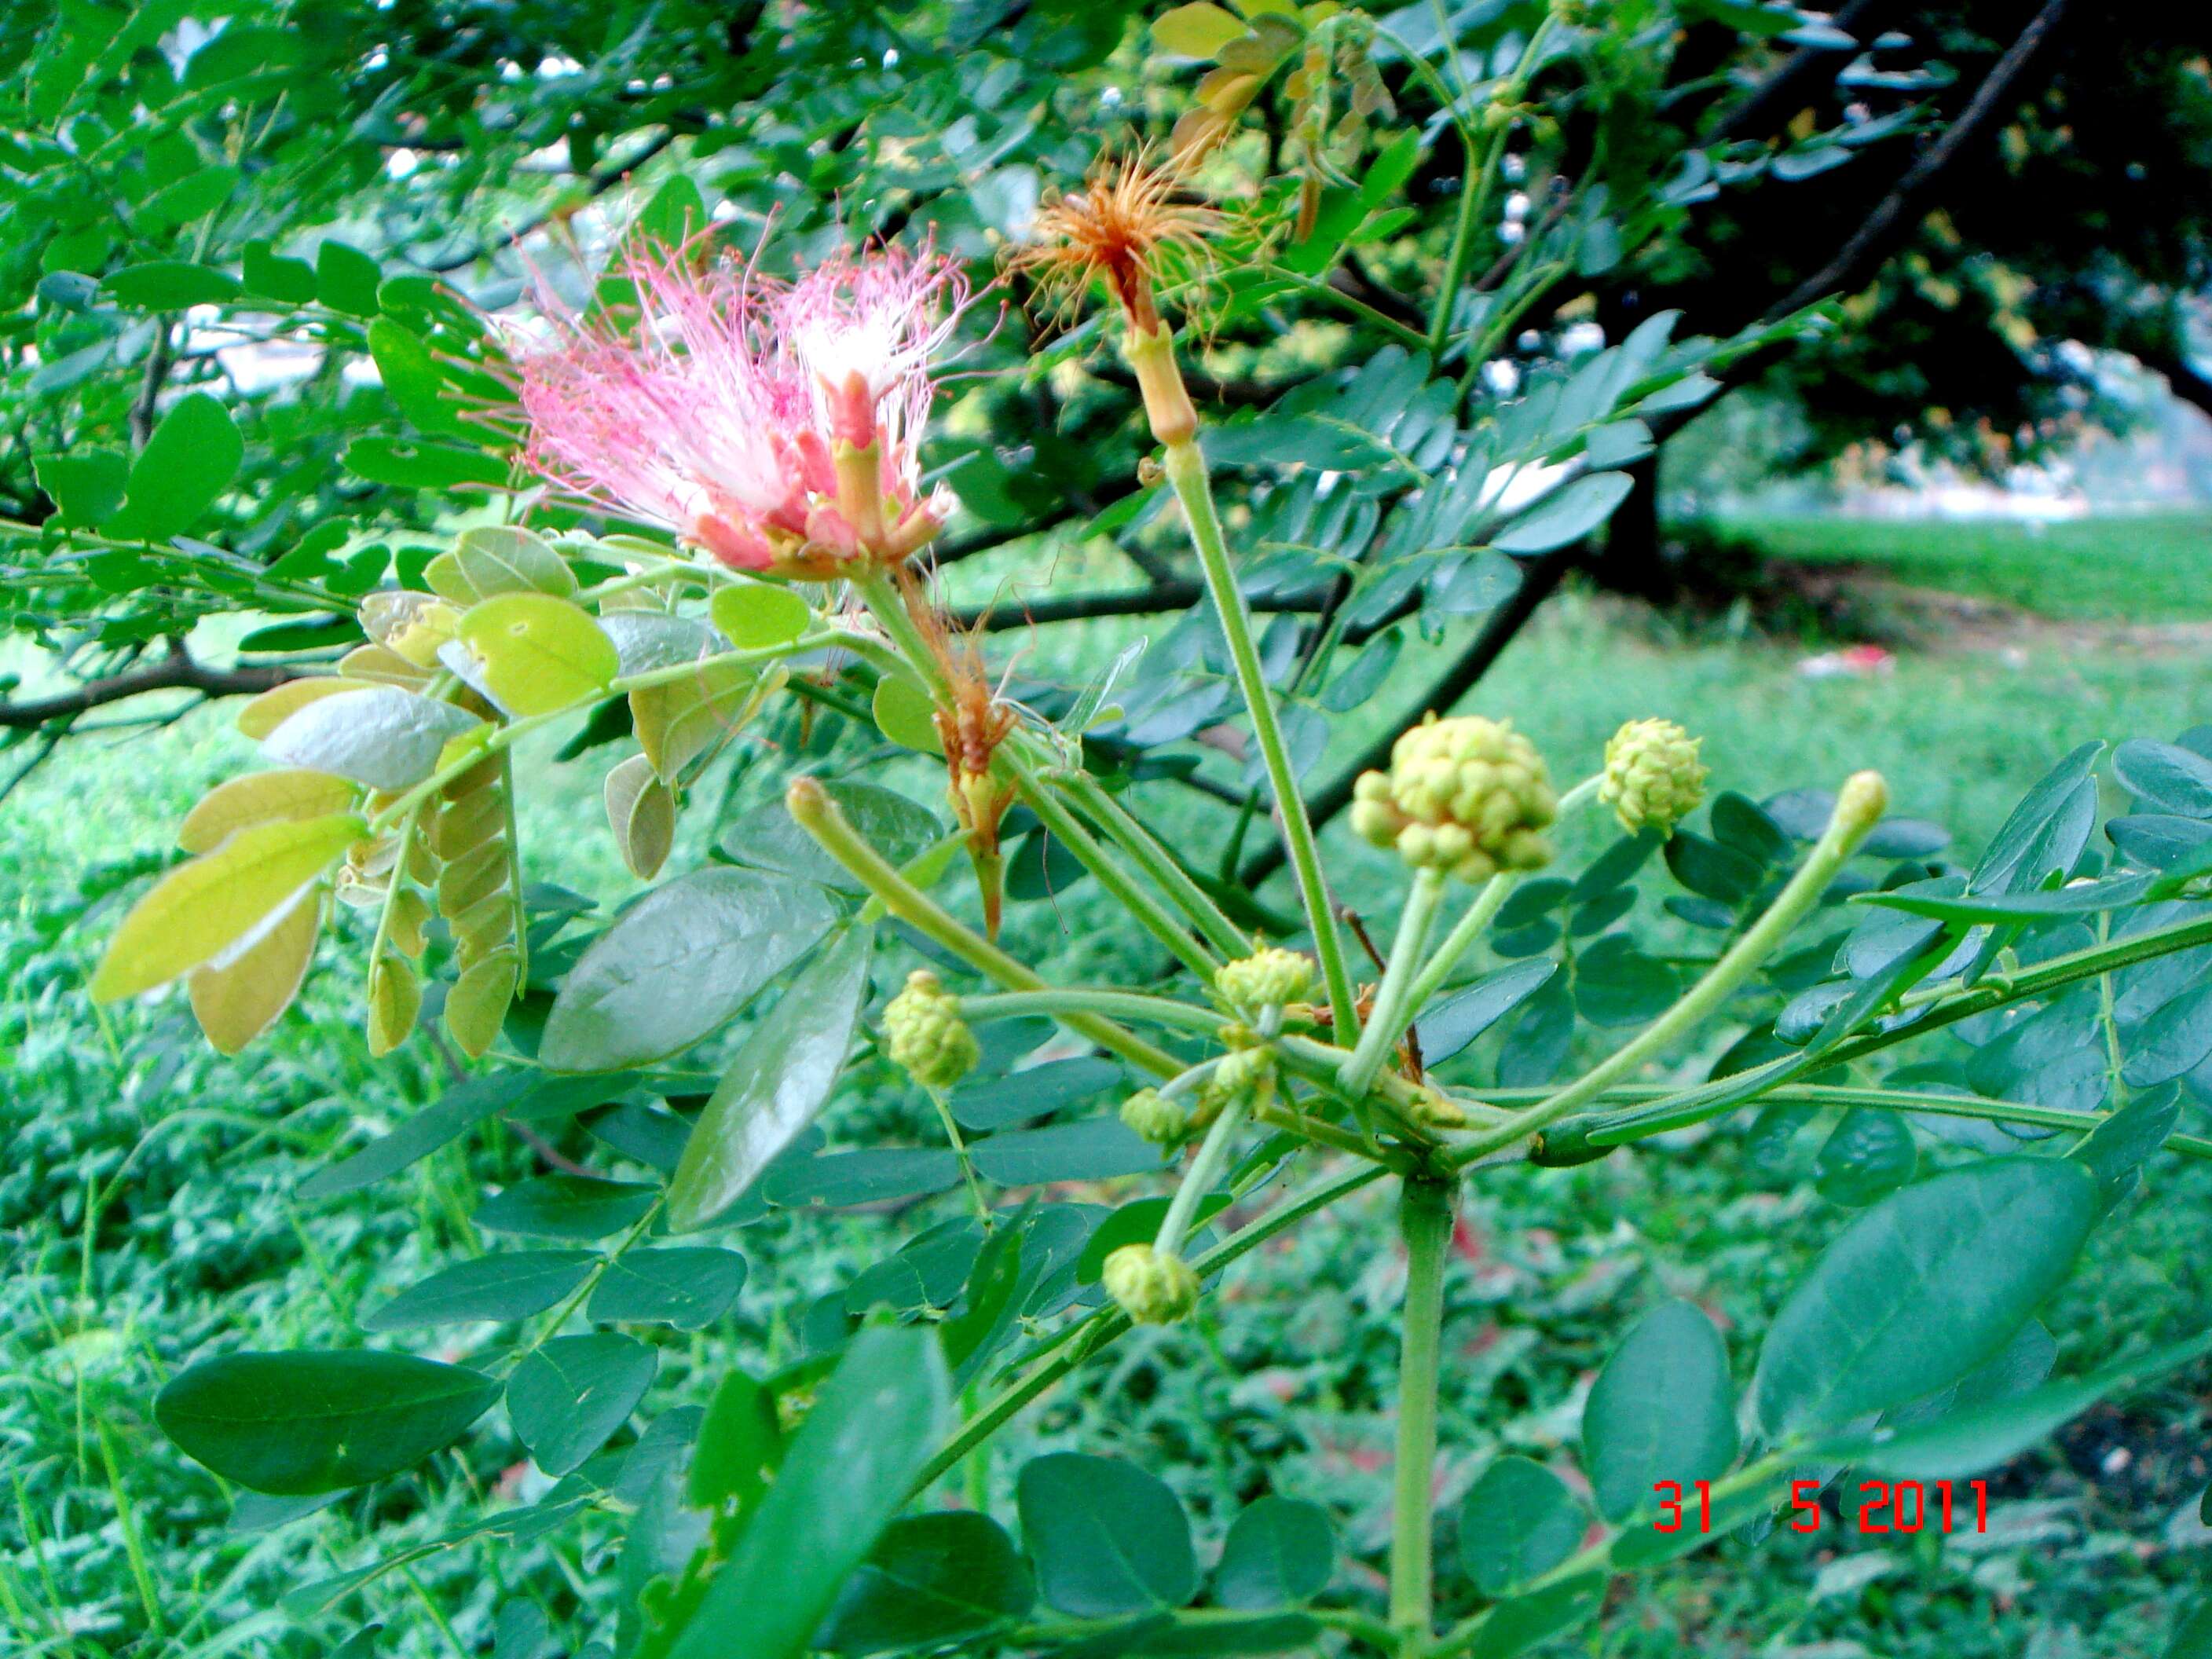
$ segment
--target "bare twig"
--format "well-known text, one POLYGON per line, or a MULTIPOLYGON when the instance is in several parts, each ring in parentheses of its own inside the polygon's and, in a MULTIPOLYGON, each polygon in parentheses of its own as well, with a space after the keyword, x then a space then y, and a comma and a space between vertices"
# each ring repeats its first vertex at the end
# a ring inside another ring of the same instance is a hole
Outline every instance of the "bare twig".
POLYGON ((173 642, 169 652, 159 659, 84 684, 73 690, 45 697, 0 702, 0 729, 29 730, 70 722, 90 710, 151 692, 178 690, 191 690, 209 697, 258 694, 299 677, 299 670, 282 665, 222 669, 210 667, 194 659, 179 642, 173 642))
POLYGON ((2048 0, 1990 70, 1965 109, 1918 157, 1832 258, 1764 313, 1771 320, 1800 310, 1832 294, 1850 291, 1863 283, 1922 217, 1928 198, 1940 179, 1998 117, 2029 64, 2057 29, 2069 0, 2048 0))

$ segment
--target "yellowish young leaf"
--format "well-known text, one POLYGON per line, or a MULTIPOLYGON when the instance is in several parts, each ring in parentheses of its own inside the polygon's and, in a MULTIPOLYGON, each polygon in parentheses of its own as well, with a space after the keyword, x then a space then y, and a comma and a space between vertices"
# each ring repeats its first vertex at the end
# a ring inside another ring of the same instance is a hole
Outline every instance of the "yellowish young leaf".
POLYGON ((460 621, 459 637, 481 665, 482 688, 510 714, 523 716, 555 712, 604 692, 620 672, 615 644, 586 611, 566 600, 533 591, 498 594, 471 609, 460 621))
POLYGON ((710 617, 715 627, 739 649, 759 649, 782 644, 800 636, 812 620, 812 610, 805 598, 796 591, 763 582, 744 581, 717 588, 709 604, 710 617))
POLYGON ((452 554, 467 583, 483 599, 509 592, 532 591, 562 598, 573 597, 579 589, 573 570, 554 545, 529 530, 511 526, 482 526, 462 532, 452 554))
POLYGON ((456 1046, 471 1058, 480 1058, 491 1046, 500 1032, 517 983, 520 961, 513 950, 503 950, 486 957, 465 970, 447 993, 443 1018, 445 1028, 456 1046))
POLYGON ((1194 58, 1212 58, 1231 40, 1246 33, 1246 24, 1220 6, 1200 0, 1196 3, 1178 6, 1155 19, 1151 27, 1155 43, 1164 52, 1194 58))
POLYGON ((362 682, 333 676, 317 676, 286 682, 252 698, 240 711, 234 722, 239 732, 255 741, 264 739, 300 708, 325 696, 364 689, 362 682))
POLYGON ((321 927, 323 900, 319 890, 301 894, 271 927, 243 952, 224 965, 204 964, 191 970, 187 978, 188 996, 194 1016, 211 1045, 225 1055, 239 1054, 290 1005, 304 981, 321 927))
POLYGON ((91 993, 97 1001, 112 1001, 149 990, 216 957, 252 933, 344 854, 367 831, 364 821, 354 814, 338 814, 309 820, 262 824, 237 830, 215 851, 172 871, 125 917, 92 980, 91 993))
POLYGON ((352 682, 395 685, 412 691, 428 684, 434 672, 429 667, 417 664, 386 646, 372 643, 356 647, 339 660, 339 672, 352 682))
POLYGON ((219 785, 190 811, 178 831, 178 844, 189 854, 209 853, 236 830, 252 824, 280 821, 296 821, 346 812, 354 807, 361 792, 358 786, 333 775, 306 769, 283 769, 240 775, 219 785))
POLYGON ((372 1057, 380 1057, 392 1050, 411 1033, 421 1009, 422 988, 410 965, 395 955, 386 954, 372 966, 368 986, 368 1048, 372 1057))

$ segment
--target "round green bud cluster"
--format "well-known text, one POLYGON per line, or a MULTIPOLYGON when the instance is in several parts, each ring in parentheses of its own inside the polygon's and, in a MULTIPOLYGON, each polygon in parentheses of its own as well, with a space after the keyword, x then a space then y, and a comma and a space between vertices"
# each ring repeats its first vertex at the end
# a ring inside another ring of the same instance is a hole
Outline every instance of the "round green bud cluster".
POLYGON ((1698 759, 1702 738, 1692 738, 1680 725, 1656 718, 1625 723, 1608 742, 1600 798, 1613 807, 1622 826, 1632 835, 1649 825, 1667 830, 1696 808, 1702 799, 1708 770, 1698 759))
POLYGON ((1440 869, 1469 882, 1485 881, 1504 870, 1527 871, 1547 862, 1552 852, 1541 832, 1557 817, 1557 799, 1540 755, 1528 739, 1513 731, 1509 723, 1472 715, 1438 720, 1432 715, 1397 738, 1389 771, 1364 773, 1356 785, 1351 820, 1355 831, 1375 845, 1395 848, 1410 866, 1440 869))
POLYGON ((1201 1132, 1210 1127, 1231 1103, 1243 1098, 1261 1103, 1272 1094, 1276 1084, 1277 1069, 1273 1050, 1263 1046, 1234 1048, 1217 1062, 1200 1085, 1187 1124, 1188 1132, 1201 1132))
POLYGON ((1247 957, 1225 963, 1215 974, 1216 989, 1233 1006, 1240 1009, 1258 1009, 1295 1003, 1304 997, 1313 984, 1313 965, 1310 958, 1298 952, 1278 947, 1264 947, 1247 957))
POLYGON ((1130 1096, 1119 1109, 1121 1122, 1146 1143, 1171 1147, 1187 1136, 1191 1124, 1188 1113, 1177 1101, 1169 1098, 1155 1089, 1145 1088, 1130 1096))
POLYGON ((1200 1297, 1200 1280, 1194 1270, 1177 1255, 1160 1254, 1151 1243, 1132 1243, 1109 1254, 1102 1267, 1103 1284, 1116 1304, 1136 1323, 1168 1324, 1180 1321, 1194 1310, 1200 1297))
POLYGON ((958 998, 945 990, 935 975, 923 969, 911 972, 905 986, 886 1006, 882 1019, 890 1057, 919 1084, 932 1089, 948 1089, 975 1067, 980 1057, 979 1043, 960 1015, 958 998))

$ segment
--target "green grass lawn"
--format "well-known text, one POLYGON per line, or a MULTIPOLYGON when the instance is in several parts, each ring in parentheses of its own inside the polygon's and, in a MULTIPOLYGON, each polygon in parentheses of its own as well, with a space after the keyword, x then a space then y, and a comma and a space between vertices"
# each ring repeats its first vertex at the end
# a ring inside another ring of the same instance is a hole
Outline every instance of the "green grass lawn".
POLYGON ((1863 562, 1903 583, 2014 605, 2055 618, 2084 621, 2154 623, 2212 619, 2212 512, 2147 514, 2038 524, 1747 515, 1725 520, 1723 528, 1748 536, 1776 556, 1815 562, 1863 562))

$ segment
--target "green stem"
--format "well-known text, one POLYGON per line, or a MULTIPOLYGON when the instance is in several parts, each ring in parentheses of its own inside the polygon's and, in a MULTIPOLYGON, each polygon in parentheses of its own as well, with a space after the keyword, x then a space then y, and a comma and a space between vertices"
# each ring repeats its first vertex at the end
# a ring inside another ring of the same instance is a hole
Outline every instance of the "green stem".
POLYGON ((507 750, 525 736, 593 707, 604 700, 636 690, 678 682, 717 666, 748 666, 836 645, 855 649, 876 644, 838 629, 817 630, 777 646, 732 652, 617 678, 604 688, 560 708, 512 720, 495 727, 483 740, 390 802, 368 823, 370 834, 378 835, 487 756, 507 750))
POLYGON ((1218 620, 1227 638, 1243 696, 1250 714, 1333 1010, 1335 1030, 1347 1038, 1358 1030, 1355 994, 1312 831, 1252 635, 1243 598, 1236 581, 1202 453, 1194 441, 1187 440, 1166 446, 1164 469, 1182 508, 1218 620))
MULTIPOLYGON (((1814 1085, 1782 1085, 1758 1094, 1757 1101, 1887 1109, 1912 1114, 2021 1125, 2085 1133, 2103 1121, 2107 1114, 1899 1089, 1814 1085)), ((1668 1114, 1664 1109, 1681 1091, 1653 1091, 1654 1104, 1578 1121, 1586 1129, 1585 1138, 1594 1146, 1623 1145, 1725 1115, 1749 1103, 1744 1099, 1728 1100, 1697 1113, 1668 1114)), ((2193 1158, 2212 1158, 2212 1139, 2175 1133, 2163 1142, 2164 1149, 2193 1158)))
POLYGON ((1249 953, 1250 943, 1176 860, 1171 852, 1090 775, 1081 771, 1062 770, 1049 775, 1106 833, 1181 908, 1224 959, 1236 959, 1249 953))
POLYGON ((1408 989, 1414 979, 1432 921, 1445 890, 1446 878, 1440 870, 1424 866, 1414 873, 1370 1018, 1340 1073, 1344 1091, 1355 1100, 1364 1097, 1405 1026, 1408 989))
POLYGON ((969 1150, 943 1091, 929 1087, 926 1091, 938 1114, 950 1145, 956 1155, 966 1186, 980 1221, 988 1231, 992 1223, 990 1208, 974 1169, 969 1150))
POLYGON ((1579 1079, 1455 1149, 1453 1162, 1463 1165, 1523 1139, 1589 1101, 1656 1057, 1717 1012, 1781 944, 1802 917, 1819 903, 1827 886, 1881 816, 1887 793, 1875 774, 1858 774, 1846 784, 1822 836, 1770 908, 1686 994, 1644 1031, 1579 1079))
POLYGON ((1160 1255, 1177 1255, 1203 1197, 1209 1191, 1227 1159, 1251 1104, 1249 1092, 1240 1091, 1225 1104, 1208 1130, 1164 1216, 1154 1240, 1154 1249, 1160 1255))
POLYGON ((1050 988, 1043 990, 987 994, 961 998, 963 1013, 972 1023, 1036 1014, 1057 1018, 1064 1012, 1089 1012, 1122 1021, 1153 1024, 1211 1036, 1219 1030, 1224 1017, 1218 1011, 1138 993, 1079 988, 1050 988))
MULTIPOLYGON (((814 778, 794 779, 786 795, 791 814, 823 848, 880 900, 888 911, 1012 991, 1048 993, 1049 985, 1027 966, 962 924, 905 878, 853 829, 814 778)), ((1170 1077, 1183 1069, 1182 1062, 1114 1022, 1093 1013, 1072 1010, 1055 1016, 1072 1030, 1158 1076, 1170 1077)))
POLYGON ((1502 125, 1496 130, 1482 154, 1478 172, 1473 151, 1468 152, 1468 167, 1463 178, 1457 216, 1426 342, 1431 361, 1440 361, 1451 329, 1457 299, 1471 255, 1474 234, 1479 216, 1487 203, 1491 185, 1507 140, 1508 130, 1502 125))
POLYGON ((1188 927, 1135 881, 1035 774, 1018 761, 1010 763, 1019 799, 1035 812, 1050 835, 1072 852, 1098 880, 1103 889, 1122 904, 1138 921, 1203 981, 1210 984, 1219 963, 1191 934, 1188 927))
POLYGON ((1389 1618, 1402 1659, 1418 1659, 1431 1638, 1433 1615, 1432 1481, 1437 1441, 1437 1403, 1446 1247, 1452 1230, 1451 1188, 1443 1183, 1408 1179, 1402 1188, 1399 1223, 1407 1254, 1407 1278, 1402 1323, 1390 1569, 1389 1618))
MULTIPOLYGON (((909 1498, 918 1496, 1035 1399, 1083 1362, 1131 1328, 1131 1322, 1116 1310, 1102 1309, 1073 1324, 1057 1338, 1060 1352, 1001 1392, 977 1414, 967 1419, 925 1467, 908 1489, 909 1498), (1086 1328, 1091 1333, 1088 1341, 1074 1340, 1086 1328)), ((1191 1263, 1202 1278, 1220 1270, 1293 1224, 1380 1177, 1385 1172, 1378 1166, 1368 1165, 1325 1178, 1231 1236, 1191 1263)))
MULTIPOLYGON (((1408 1019, 1417 1017, 1440 988, 1454 968, 1486 930, 1519 879, 1519 872, 1501 870, 1485 884, 1468 908, 1446 936, 1413 982, 1407 996, 1408 1019)), ((1603 780, 1601 773, 1582 781, 1559 799, 1556 821, 1564 821, 1569 813, 1596 795, 1603 780)))
POLYGON ((852 586, 913 673, 919 677, 940 704, 949 704, 949 690, 935 654, 916 625, 894 580, 878 571, 850 578, 852 586))

